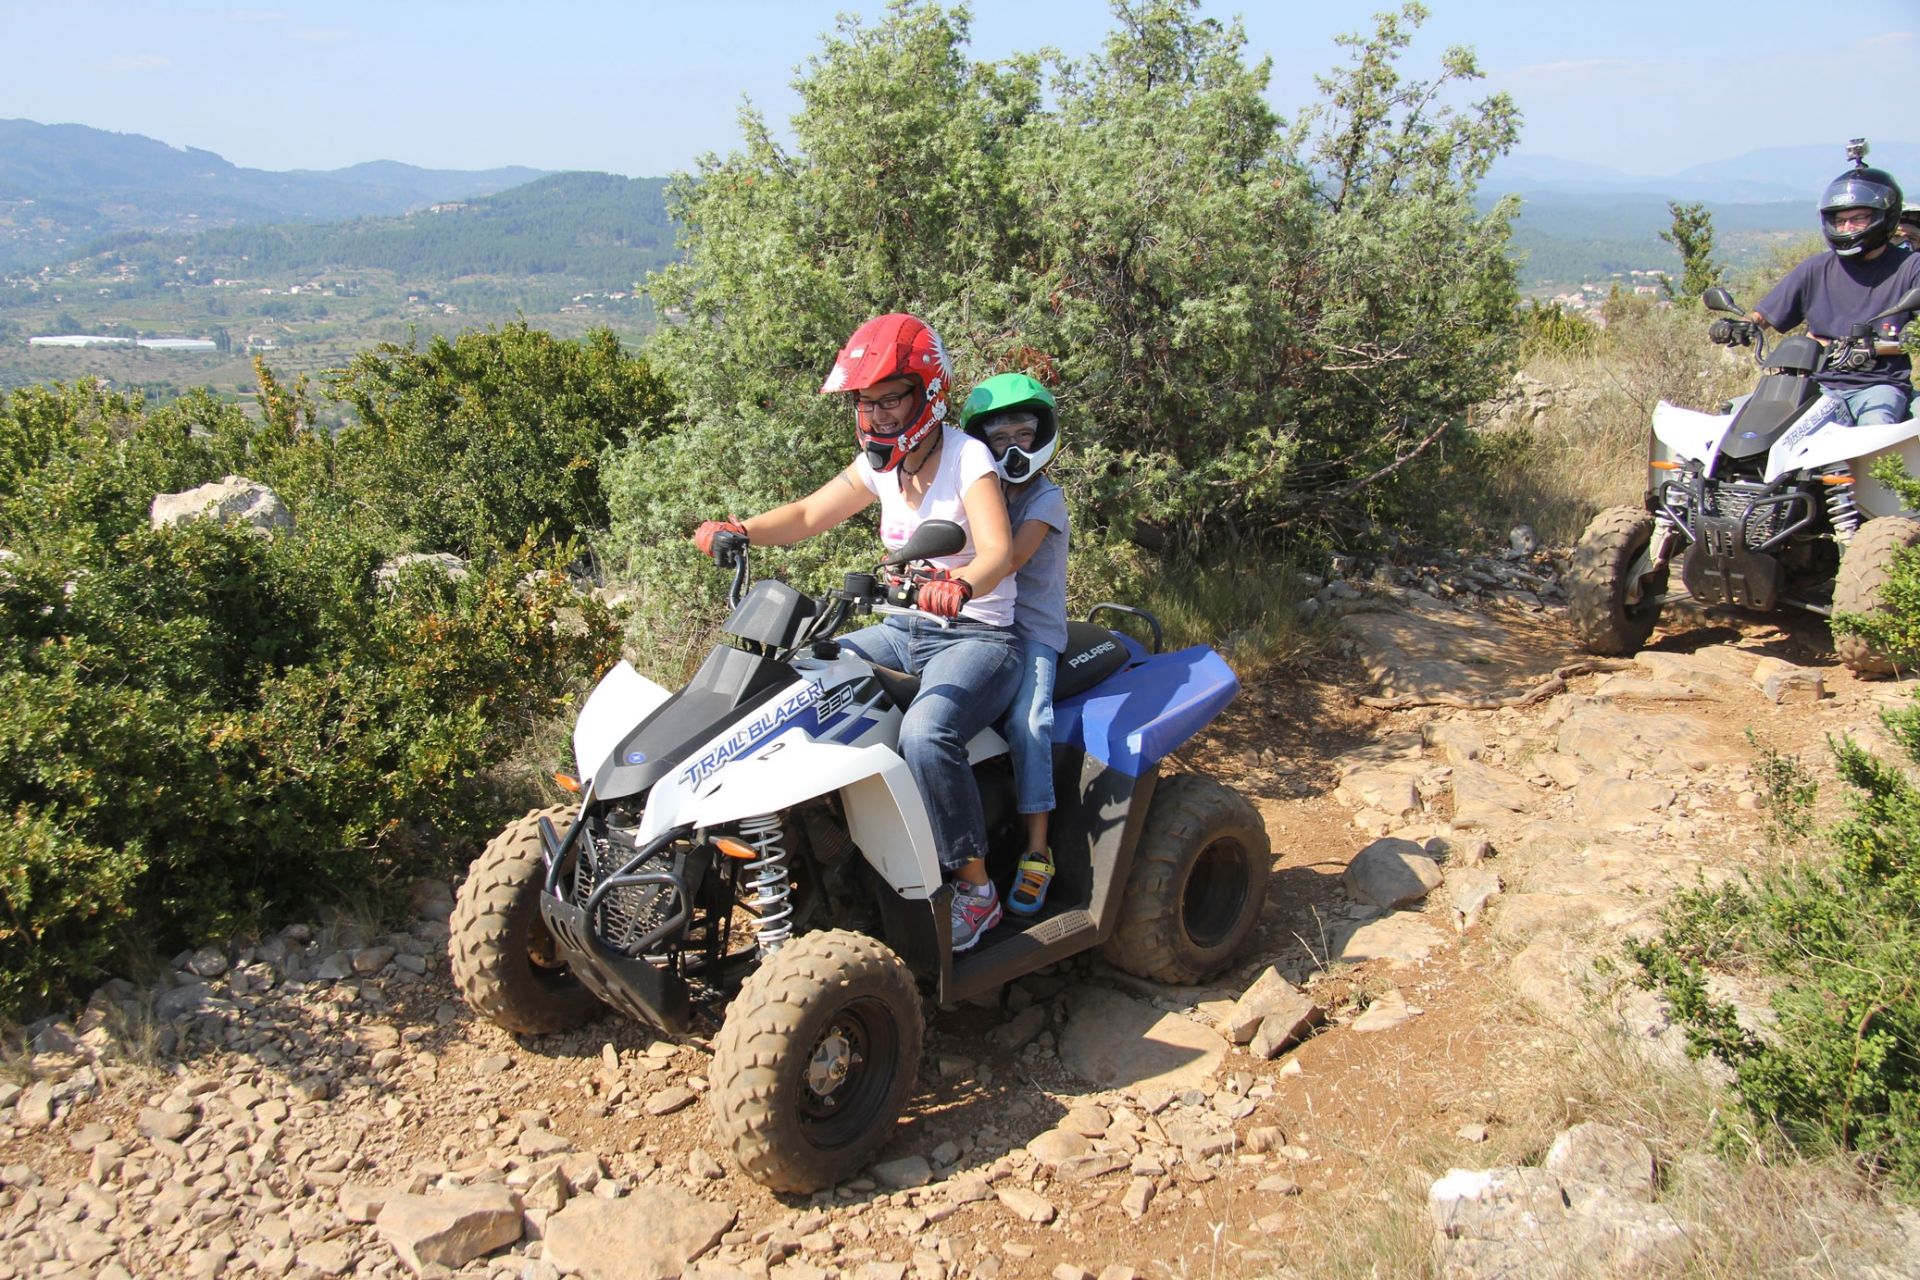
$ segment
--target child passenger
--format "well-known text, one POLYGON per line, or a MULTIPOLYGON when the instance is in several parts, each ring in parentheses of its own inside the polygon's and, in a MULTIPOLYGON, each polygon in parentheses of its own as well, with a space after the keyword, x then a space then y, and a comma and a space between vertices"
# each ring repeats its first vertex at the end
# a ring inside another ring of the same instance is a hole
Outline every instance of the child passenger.
POLYGON ((1005 373, 984 381, 969 396, 962 413, 962 428, 989 445, 1003 480, 1012 535, 1011 558, 1017 577, 1014 630, 1021 675, 1005 720, 1016 780, 1017 807, 1024 820, 1027 842, 1005 909, 1022 916, 1039 912, 1056 869, 1048 841, 1049 814, 1055 806, 1052 751, 1053 695, 1057 662, 1067 643, 1066 588, 1069 517, 1062 490, 1042 473, 1056 451, 1059 439, 1054 397, 1041 383, 1024 374, 1005 373))

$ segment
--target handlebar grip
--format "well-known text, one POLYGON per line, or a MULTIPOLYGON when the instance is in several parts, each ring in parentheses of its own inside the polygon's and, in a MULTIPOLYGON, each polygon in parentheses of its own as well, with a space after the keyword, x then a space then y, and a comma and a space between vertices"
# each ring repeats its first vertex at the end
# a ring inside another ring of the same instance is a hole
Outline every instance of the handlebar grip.
POLYGON ((1711 322, 1708 332, 1709 340, 1721 345, 1731 346, 1738 345, 1749 345, 1754 338, 1756 327, 1753 321, 1718 318, 1711 322))

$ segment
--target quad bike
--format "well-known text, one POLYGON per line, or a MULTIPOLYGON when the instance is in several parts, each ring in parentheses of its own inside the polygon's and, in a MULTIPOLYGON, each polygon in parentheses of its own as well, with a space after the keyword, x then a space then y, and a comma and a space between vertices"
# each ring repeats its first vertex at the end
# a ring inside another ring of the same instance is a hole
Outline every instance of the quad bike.
MULTIPOLYGON (((950 907, 924 805, 895 747, 917 678, 869 662, 831 637, 856 614, 909 612, 932 557, 956 553, 965 536, 953 523, 931 521, 892 558, 815 599, 779 581, 749 582, 746 544, 723 534, 714 557, 734 570, 725 635, 684 690, 672 694, 620 662, 591 693, 574 730, 580 806, 533 813, 502 831, 472 865, 453 914, 452 969, 466 1002, 502 1028, 523 1034, 565 1030, 612 1007, 665 1033, 686 1032, 696 1017, 721 1019, 709 1073, 713 1123, 745 1172, 777 1191, 810 1192, 852 1177, 887 1140, 912 1088, 923 1045, 922 987, 946 1003, 992 991, 1012 979, 1097 946, 1114 965, 1148 979, 1189 984, 1226 968, 1259 917, 1271 868, 1269 838, 1254 806, 1217 781, 1185 773, 1158 780, 1160 763, 1237 696, 1238 679, 1209 647, 1161 653, 1159 623, 1140 610, 1101 604, 1151 633, 1151 645, 1088 622, 1072 622, 1056 685, 1054 849, 1058 872, 1039 915, 1008 918, 965 955, 952 953, 950 907)), ((968 745, 992 835, 988 869, 1005 890, 1021 849, 1005 741, 987 729, 968 745)))
MULTIPOLYGON (((1850 335, 1825 345, 1806 334, 1784 338, 1768 353, 1765 335, 1723 288, 1705 290, 1704 305, 1740 318, 1713 320, 1708 336, 1724 346, 1752 345, 1762 373, 1753 392, 1712 415, 1659 402, 1652 419, 1648 488, 1642 505, 1611 508, 1595 516, 1576 545, 1570 582, 1570 612, 1581 644, 1595 654, 1628 655, 1645 645, 1667 603, 1690 598, 1701 605, 1768 611, 1787 605, 1825 616, 1878 612, 1890 565, 1900 550, 1920 543, 1920 522, 1871 472, 1877 462, 1892 455, 1920 476, 1920 420, 1856 427, 1843 401, 1822 390, 1815 377, 1823 370, 1862 369, 1870 363, 1876 322, 1920 308, 1920 289, 1911 290, 1889 311, 1853 326, 1850 335)), ((1841 661, 1859 673, 1887 672, 1892 665, 1857 634, 1834 636, 1841 661)))

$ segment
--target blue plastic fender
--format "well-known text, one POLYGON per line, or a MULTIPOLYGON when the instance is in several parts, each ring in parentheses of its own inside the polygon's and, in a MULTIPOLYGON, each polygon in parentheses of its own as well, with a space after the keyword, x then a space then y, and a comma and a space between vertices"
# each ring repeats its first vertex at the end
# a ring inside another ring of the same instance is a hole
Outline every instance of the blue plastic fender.
POLYGON ((1207 725, 1238 695, 1239 680, 1218 653, 1205 645, 1147 657, 1102 681, 1092 689, 1055 704, 1054 742, 1077 746, 1102 763, 1130 777, 1141 777, 1207 725))

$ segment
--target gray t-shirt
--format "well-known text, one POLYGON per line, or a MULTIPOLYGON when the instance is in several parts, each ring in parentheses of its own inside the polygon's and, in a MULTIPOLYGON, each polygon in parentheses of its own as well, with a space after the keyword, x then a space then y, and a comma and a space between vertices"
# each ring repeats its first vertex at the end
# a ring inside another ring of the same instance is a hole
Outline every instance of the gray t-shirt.
POLYGON ((1009 487, 1006 491, 1010 527, 1016 538, 1023 523, 1036 520, 1045 523, 1051 530, 1035 553, 1018 571, 1014 630, 1017 638, 1039 642, 1060 653, 1066 646, 1066 596, 1069 525, 1068 511, 1061 488, 1043 475, 1023 485, 1009 487))

